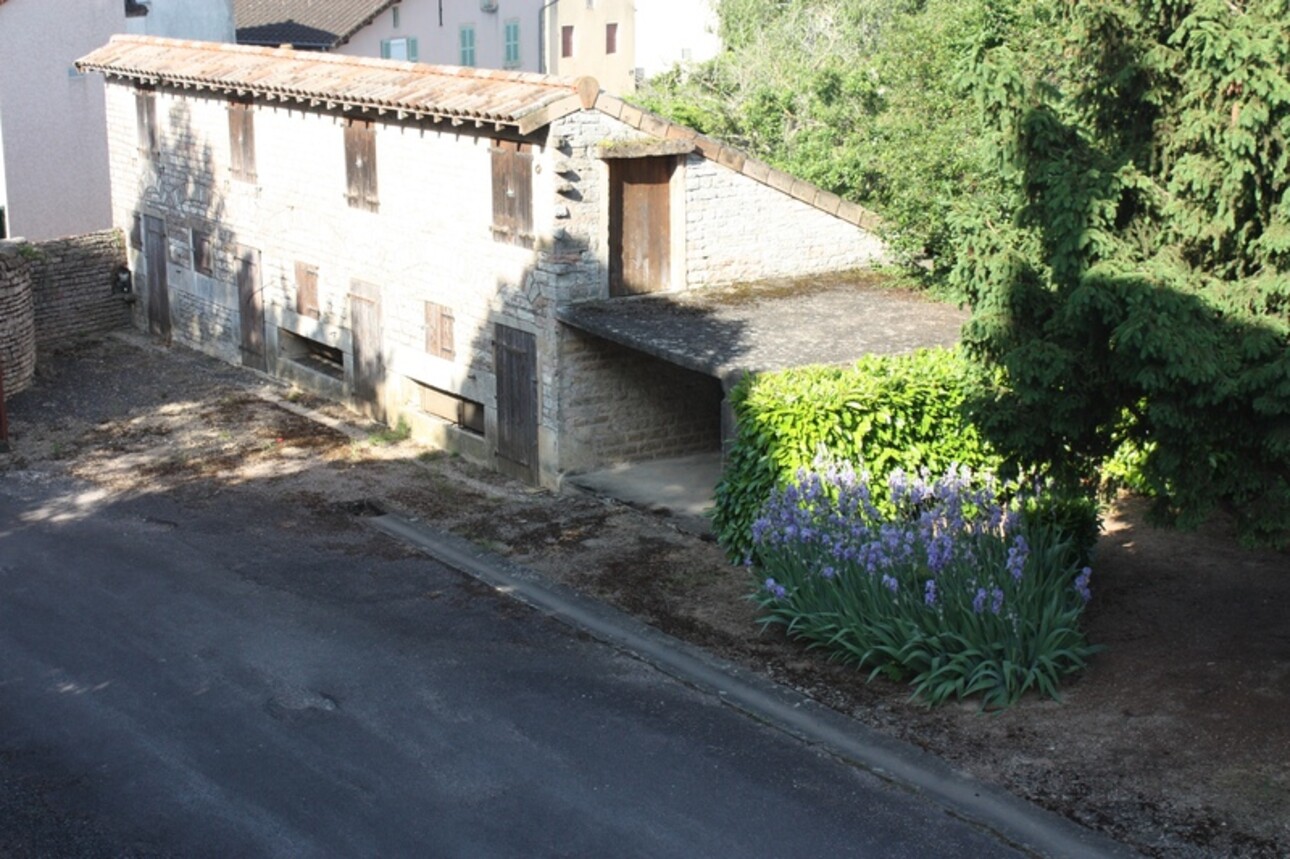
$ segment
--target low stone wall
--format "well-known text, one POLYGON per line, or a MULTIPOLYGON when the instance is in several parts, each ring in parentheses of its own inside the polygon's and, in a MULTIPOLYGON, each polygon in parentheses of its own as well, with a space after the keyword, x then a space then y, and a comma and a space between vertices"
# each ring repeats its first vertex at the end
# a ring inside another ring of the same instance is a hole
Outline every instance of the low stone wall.
POLYGON ((0 365, 3 369, 3 386, 6 399, 28 387, 34 375, 36 351, 32 282, 29 263, 18 242, 0 241, 0 365))
POLYGON ((114 229, 98 232, 31 244, 31 278, 35 307, 35 334, 37 347, 44 348, 70 338, 130 326, 130 308, 122 296, 111 292, 118 267, 128 264, 122 233, 114 229))

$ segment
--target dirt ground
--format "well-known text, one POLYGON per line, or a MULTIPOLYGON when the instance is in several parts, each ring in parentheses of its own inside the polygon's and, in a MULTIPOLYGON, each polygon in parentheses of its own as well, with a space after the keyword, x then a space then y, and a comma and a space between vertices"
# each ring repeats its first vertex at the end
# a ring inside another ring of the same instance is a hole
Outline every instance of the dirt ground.
MULTIPOLYGON (((1290 554, 1240 550, 1221 521, 1186 535, 1145 526, 1140 503, 1126 499, 1109 512, 1098 550, 1088 624, 1089 638, 1108 647, 1067 689, 1061 702, 1031 698, 1003 713, 983 714, 971 702, 931 710, 908 700, 908 689, 827 662, 755 622, 747 571, 727 565, 715 544, 678 530, 667 518, 594 497, 536 491, 396 437, 348 412, 208 358, 126 334, 90 340, 41 358, 35 387, 9 400, 13 452, 0 455, 0 480, 39 482, 73 480, 78 488, 58 516, 129 493, 171 493, 189 504, 211 504, 232 484, 268 493, 283 504, 328 511, 339 527, 361 527, 361 515, 378 507, 426 520, 635 614, 658 627, 791 686, 879 730, 932 751, 968 772, 1156 856, 1290 857, 1290 554)), ((374 536, 371 551, 408 551, 374 536)))

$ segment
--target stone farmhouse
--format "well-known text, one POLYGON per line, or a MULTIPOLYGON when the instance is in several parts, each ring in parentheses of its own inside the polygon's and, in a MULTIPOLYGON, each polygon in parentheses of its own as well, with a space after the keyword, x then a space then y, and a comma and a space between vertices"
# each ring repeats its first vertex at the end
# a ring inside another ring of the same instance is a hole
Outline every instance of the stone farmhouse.
POLYGON ((105 75, 114 221, 128 236, 137 294, 136 323, 172 340, 299 384, 392 423, 403 420, 421 437, 533 483, 556 486, 563 476, 617 462, 720 449, 723 400, 730 380, 693 362, 668 360, 666 350, 638 348, 596 325, 592 308, 609 306, 630 317, 633 303, 757 279, 849 270, 871 265, 884 252, 866 210, 602 92, 596 81, 140 36, 120 36, 78 61, 79 68, 105 75))

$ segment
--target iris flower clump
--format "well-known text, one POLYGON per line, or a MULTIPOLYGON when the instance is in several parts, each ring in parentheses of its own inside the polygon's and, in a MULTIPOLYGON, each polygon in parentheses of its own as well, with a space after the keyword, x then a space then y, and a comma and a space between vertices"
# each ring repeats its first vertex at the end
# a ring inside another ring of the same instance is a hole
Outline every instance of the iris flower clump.
POLYGON ((1008 706, 1032 689, 1055 698, 1061 679, 1083 668, 1097 648, 1087 642, 1078 624, 1090 596, 1091 569, 1076 562, 1070 535, 1062 534, 1058 525, 1022 516, 1024 498, 1005 503, 993 480, 954 466, 938 477, 891 472, 881 513, 866 475, 846 463, 821 461, 772 494, 752 530, 758 587, 754 597, 765 611, 764 622, 785 625, 787 632, 829 652, 831 656, 912 684, 915 695, 930 703, 981 695, 985 707, 1008 706))

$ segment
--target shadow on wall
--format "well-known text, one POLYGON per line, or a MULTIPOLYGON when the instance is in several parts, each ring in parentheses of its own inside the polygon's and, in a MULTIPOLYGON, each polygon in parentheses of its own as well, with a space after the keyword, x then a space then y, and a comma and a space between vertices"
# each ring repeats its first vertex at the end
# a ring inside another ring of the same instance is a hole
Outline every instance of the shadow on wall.
MULTIPOLYGON (((294 281, 271 293, 290 306, 266 301, 259 249, 269 236, 239 236, 226 222, 230 199, 259 183, 257 176, 215 164, 211 143, 195 130, 188 93, 168 110, 165 130, 150 119, 165 91, 138 90, 141 174, 134 202, 131 242, 139 278, 136 323, 160 337, 292 382, 394 425, 405 421, 417 437, 529 482, 555 486, 562 472, 721 448, 723 389, 718 379, 579 331, 556 321, 558 296, 605 297, 604 271, 586 240, 559 229, 556 240, 540 240, 536 260, 510 281, 499 282, 483 316, 429 300, 454 295, 453 284, 435 284, 436 272, 416 266, 417 280, 394 283, 348 283, 345 312, 337 316, 319 312, 318 270, 297 264, 294 281), (397 319, 412 305, 415 318, 397 319)), ((713 318, 696 327, 715 343, 742 353, 742 328, 735 322, 713 318)), ((230 139, 236 142, 239 105, 213 98, 229 112, 230 139)), ((517 253, 498 237, 498 259, 517 253)), ((291 244, 290 237, 273 236, 273 245, 291 244)), ((427 234, 427 247, 443 241, 427 234)))

